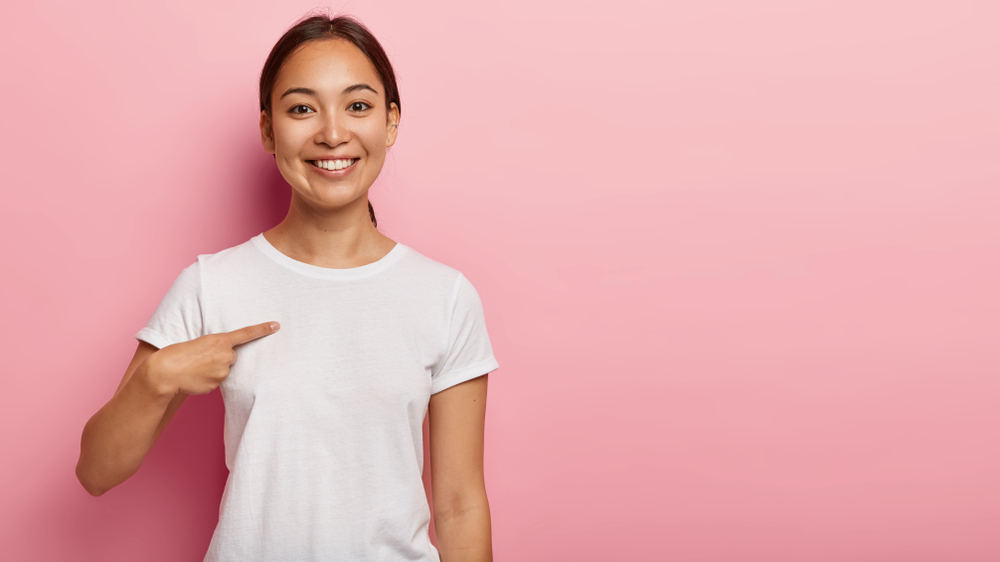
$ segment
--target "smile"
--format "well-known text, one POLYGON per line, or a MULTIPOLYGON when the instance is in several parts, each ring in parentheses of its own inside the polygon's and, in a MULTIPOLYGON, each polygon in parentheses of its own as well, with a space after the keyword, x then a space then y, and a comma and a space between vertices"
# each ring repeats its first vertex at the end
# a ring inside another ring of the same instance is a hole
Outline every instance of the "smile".
POLYGON ((313 160, 307 161, 312 165, 320 169, 335 171, 344 169, 354 165, 359 159, 355 158, 353 159, 323 160, 313 160))

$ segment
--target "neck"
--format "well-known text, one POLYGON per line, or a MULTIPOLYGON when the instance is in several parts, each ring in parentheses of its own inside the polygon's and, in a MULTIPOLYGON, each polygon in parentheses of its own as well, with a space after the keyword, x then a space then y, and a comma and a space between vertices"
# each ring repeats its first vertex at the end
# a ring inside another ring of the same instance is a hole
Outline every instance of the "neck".
POLYGON ((264 233, 265 238, 278 250, 296 260, 322 267, 339 268, 358 267, 378 260, 391 250, 395 243, 376 229, 370 219, 367 197, 363 197, 339 209, 320 211, 302 203, 294 194, 286 217, 277 225, 264 233))

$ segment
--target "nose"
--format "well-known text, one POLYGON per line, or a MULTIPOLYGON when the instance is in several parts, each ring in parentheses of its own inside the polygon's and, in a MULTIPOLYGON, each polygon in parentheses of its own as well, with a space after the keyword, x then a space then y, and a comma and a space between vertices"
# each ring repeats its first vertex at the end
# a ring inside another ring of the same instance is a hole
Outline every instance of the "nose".
POLYGON ((329 113, 322 119, 318 120, 319 128, 314 137, 314 141, 318 144, 325 144, 331 147, 335 147, 340 144, 349 140, 350 132, 345 125, 345 117, 333 113, 329 113))

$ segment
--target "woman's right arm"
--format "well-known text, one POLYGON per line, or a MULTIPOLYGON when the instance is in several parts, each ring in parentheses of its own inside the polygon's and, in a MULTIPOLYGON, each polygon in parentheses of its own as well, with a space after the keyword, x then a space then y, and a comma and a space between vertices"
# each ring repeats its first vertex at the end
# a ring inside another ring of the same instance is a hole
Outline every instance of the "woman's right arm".
POLYGON ((124 481, 137 471, 151 448, 188 394, 181 392, 173 393, 168 385, 157 384, 150 367, 156 362, 148 360, 159 350, 147 342, 140 341, 133 357, 114 395, 86 424, 83 431, 80 456, 76 470, 77 477, 90 495, 99 496, 124 481))
POLYGON ((141 340, 114 396, 85 425, 81 441, 81 450, 76 472, 78 479, 90 495, 99 496, 126 480, 137 471, 155 442, 188 394, 205 394, 217 388, 227 376, 237 357, 234 347, 273 333, 279 329, 277 322, 267 322, 224 333, 207 335, 159 349, 141 340))

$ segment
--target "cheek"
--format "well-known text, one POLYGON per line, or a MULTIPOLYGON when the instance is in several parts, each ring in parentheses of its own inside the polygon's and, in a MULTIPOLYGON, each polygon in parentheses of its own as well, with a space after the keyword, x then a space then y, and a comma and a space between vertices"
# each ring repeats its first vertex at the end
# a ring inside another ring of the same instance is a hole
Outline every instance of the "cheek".
MULTIPOLYGON (((274 130, 276 151, 280 154, 284 153, 286 154, 297 153, 302 144, 303 138, 308 137, 308 131, 303 131, 301 127, 290 126, 284 123, 282 126, 276 126, 274 130)), ((295 156, 295 154, 290 155, 295 156)))
POLYGON ((368 151, 384 151, 387 135, 384 126, 374 120, 372 122, 361 125, 356 131, 357 136, 368 151))

